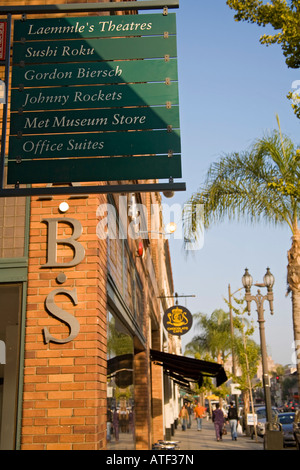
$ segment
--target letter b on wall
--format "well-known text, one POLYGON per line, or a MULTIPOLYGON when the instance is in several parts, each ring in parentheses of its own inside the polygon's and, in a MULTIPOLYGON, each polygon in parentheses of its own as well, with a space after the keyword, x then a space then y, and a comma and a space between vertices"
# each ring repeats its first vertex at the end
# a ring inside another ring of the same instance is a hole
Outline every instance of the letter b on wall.
POLYGON ((47 241, 48 245, 47 250, 47 263, 42 267, 72 267, 77 265, 83 260, 85 256, 85 252, 84 248, 81 243, 76 240, 81 236, 82 232, 82 227, 81 223, 77 220, 72 218, 48 218, 41 221, 48 224, 48 237, 47 241), (70 261, 62 262, 57 262, 57 245, 68 245, 73 251, 73 257, 70 261), (72 233, 71 237, 58 239, 57 237, 58 227, 58 223, 70 225, 72 229, 72 233))

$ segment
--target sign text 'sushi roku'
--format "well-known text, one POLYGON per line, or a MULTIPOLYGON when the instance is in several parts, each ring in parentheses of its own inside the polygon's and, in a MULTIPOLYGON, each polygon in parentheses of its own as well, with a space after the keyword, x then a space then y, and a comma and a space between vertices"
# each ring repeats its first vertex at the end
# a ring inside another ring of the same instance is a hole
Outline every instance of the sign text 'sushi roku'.
POLYGON ((37 57, 46 58, 59 56, 64 57, 69 56, 67 57, 86 56, 90 56, 94 55, 95 49, 91 47, 85 47, 84 45, 80 45, 78 48, 69 46, 70 45, 65 45, 61 48, 48 46, 47 48, 43 49, 37 50, 33 47, 27 47, 25 53, 24 57, 26 58, 37 57))

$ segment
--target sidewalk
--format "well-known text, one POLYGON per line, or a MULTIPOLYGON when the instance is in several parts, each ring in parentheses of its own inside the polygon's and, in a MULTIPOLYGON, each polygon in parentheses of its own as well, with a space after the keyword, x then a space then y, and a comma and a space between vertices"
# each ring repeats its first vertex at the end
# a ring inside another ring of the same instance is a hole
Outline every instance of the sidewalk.
POLYGON ((233 441, 230 432, 228 424, 227 427, 227 435, 224 435, 221 441, 216 441, 214 426, 211 420, 207 421, 204 418, 203 423, 203 427, 202 431, 197 431, 196 422, 193 420, 191 429, 184 430, 183 432, 180 425, 171 440, 180 441, 179 445, 180 449, 185 451, 200 450, 251 450, 255 451, 259 450, 263 450, 263 439, 258 437, 256 443, 255 436, 252 441, 251 438, 244 435, 237 438, 237 441, 233 441))

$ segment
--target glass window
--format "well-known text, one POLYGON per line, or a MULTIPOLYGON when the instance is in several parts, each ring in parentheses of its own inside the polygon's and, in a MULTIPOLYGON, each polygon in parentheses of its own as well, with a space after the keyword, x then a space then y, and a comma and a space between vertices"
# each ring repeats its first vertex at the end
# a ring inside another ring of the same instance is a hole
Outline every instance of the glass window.
POLYGON ((108 351, 107 358, 108 362, 107 371, 107 449, 111 449, 130 450, 135 449, 135 421, 133 375, 133 358, 134 350, 132 337, 128 333, 128 332, 118 319, 110 313, 108 315, 108 351))
POLYGON ((19 371, 19 353, 21 308, 22 284, 0 284, 0 381, 0 450, 14 450, 15 446, 16 420, 17 410, 18 377, 19 371))

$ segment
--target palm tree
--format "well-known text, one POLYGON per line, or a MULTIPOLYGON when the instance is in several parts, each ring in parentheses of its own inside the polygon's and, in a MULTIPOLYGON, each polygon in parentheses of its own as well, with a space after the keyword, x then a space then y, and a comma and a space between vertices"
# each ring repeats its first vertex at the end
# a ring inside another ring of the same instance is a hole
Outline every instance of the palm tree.
POLYGON ((299 152, 289 137, 282 135, 279 120, 277 116, 278 129, 255 141, 248 151, 226 155, 210 167, 203 187, 190 198, 189 205, 190 211, 185 213, 186 217, 184 221, 193 236, 197 236, 201 227, 207 228, 215 222, 227 220, 239 220, 243 218, 258 223, 265 221, 278 225, 286 225, 290 228, 292 236, 292 244, 288 254, 287 280, 288 288, 292 298, 293 324, 297 360, 298 386, 300 391, 300 230, 298 226, 300 193, 299 188, 300 169, 298 160, 299 152), (195 215, 199 204, 203 204, 203 220, 199 229, 199 219, 195 215))
POLYGON ((219 363, 224 363, 226 354, 230 349, 231 345, 229 313, 224 312, 221 308, 213 311, 210 317, 204 314, 199 313, 192 316, 197 321, 196 325, 201 329, 201 334, 194 337, 191 342, 186 345, 185 354, 189 354, 200 357, 207 353, 219 363))

